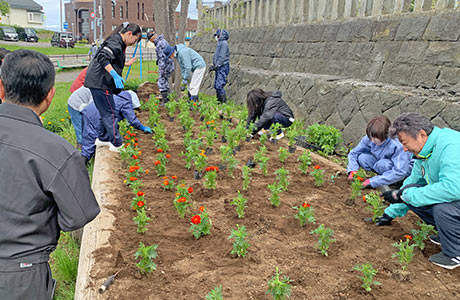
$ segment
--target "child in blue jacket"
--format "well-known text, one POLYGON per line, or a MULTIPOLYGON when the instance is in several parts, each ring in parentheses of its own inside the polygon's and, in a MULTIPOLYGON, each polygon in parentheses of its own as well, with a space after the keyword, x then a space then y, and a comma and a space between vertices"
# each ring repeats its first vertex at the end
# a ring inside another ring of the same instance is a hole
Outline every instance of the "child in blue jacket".
POLYGON ((388 138, 388 131, 391 125, 390 121, 385 115, 377 116, 370 120, 367 126, 366 134, 359 143, 348 155, 348 162, 347 171, 349 180, 353 180, 353 175, 357 172, 360 167, 366 170, 375 172, 377 175, 363 182, 364 187, 374 188, 399 182, 410 175, 412 167, 412 154, 404 151, 400 142, 396 139, 388 138))

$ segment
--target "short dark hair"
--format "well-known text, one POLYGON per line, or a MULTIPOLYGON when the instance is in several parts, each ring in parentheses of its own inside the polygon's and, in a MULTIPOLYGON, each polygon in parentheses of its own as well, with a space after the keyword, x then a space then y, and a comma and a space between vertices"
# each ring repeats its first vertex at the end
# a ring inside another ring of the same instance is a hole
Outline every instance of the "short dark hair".
POLYGON ((21 49, 12 52, 8 54, 3 62, 1 72, 1 78, 5 92, 5 99, 14 103, 31 106, 37 106, 42 103, 54 85, 55 75, 55 70, 52 62, 46 55, 30 50, 21 49))
POLYGON ((366 133, 369 138, 377 138, 382 141, 386 140, 388 136, 388 132, 391 125, 391 121, 387 117, 383 115, 379 115, 371 119, 368 124, 366 129, 366 133))
POLYGON ((390 129, 390 134, 392 137, 396 136, 400 132, 404 132, 411 136, 411 137, 416 138, 418 133, 423 129, 427 135, 430 135, 435 125, 427 118, 417 113, 411 112, 407 113, 403 113, 398 117, 396 119, 393 123, 390 129))
POLYGON ((7 54, 11 52, 11 51, 4 48, 0 48, 0 65, 1 67, 2 61, 6 56, 7 54))

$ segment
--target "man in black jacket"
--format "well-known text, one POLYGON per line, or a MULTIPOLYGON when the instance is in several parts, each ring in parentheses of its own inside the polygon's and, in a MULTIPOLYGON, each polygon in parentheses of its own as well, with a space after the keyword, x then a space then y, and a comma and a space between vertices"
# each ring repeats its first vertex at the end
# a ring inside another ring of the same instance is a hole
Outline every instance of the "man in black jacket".
POLYGON ((4 103, 0 105, 0 287, 0 300, 49 300, 53 297, 55 282, 52 278, 48 262, 50 253, 56 248, 61 230, 66 231, 77 230, 95 218, 100 210, 90 186, 88 174, 79 151, 62 138, 44 129, 39 116, 47 110, 55 93, 54 83, 55 73, 53 65, 47 56, 30 50, 18 50, 9 54, 3 63, 0 81, 0 98, 4 99, 4 103))

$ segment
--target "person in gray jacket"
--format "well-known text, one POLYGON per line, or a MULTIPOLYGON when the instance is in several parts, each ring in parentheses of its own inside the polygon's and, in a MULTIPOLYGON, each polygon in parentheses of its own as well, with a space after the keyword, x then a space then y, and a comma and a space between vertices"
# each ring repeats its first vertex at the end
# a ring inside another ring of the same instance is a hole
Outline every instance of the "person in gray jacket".
POLYGON ((83 86, 78 89, 72 93, 68 100, 68 109, 70 116, 72 124, 75 130, 77 142, 77 148, 81 148, 82 140, 82 118, 81 111, 88 105, 93 101, 92 95, 90 89, 83 86))
POLYGON ((0 98, 4 99, 4 103, 0 104, 0 190, 2 194, 0 198, 0 300, 52 300, 55 284, 48 262, 50 253, 56 248, 61 231, 71 231, 79 229, 96 217, 100 211, 98 204, 91 189, 87 170, 79 151, 62 138, 43 127, 40 117, 49 107, 55 93, 54 83, 55 73, 53 64, 47 56, 34 51, 21 49, 10 53, 5 59, 2 66, 3 71, 0 77, 0 98))
MULTIPOLYGON (((257 88, 249 91, 247 95, 248 116, 247 123, 247 127, 251 122, 255 122, 255 128, 252 134, 258 133, 261 129, 269 129, 273 123, 280 123, 284 128, 291 126, 294 121, 294 115, 292 111, 286 103, 281 97, 281 91, 266 92, 261 89, 257 88)), ((282 132, 279 132, 278 138, 283 137, 282 132)))

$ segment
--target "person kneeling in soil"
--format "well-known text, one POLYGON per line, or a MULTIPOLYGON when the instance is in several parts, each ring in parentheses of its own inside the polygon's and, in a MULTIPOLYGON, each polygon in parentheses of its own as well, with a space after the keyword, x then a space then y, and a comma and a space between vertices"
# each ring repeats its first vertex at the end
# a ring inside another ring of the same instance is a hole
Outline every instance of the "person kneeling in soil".
POLYGON ((188 83, 190 77, 190 83, 188 89, 189 97, 191 101, 198 101, 198 96, 199 90, 206 68, 206 64, 204 60, 197 52, 192 49, 187 47, 183 44, 178 44, 174 47, 168 46, 164 51, 165 56, 171 58, 175 57, 180 65, 182 79, 182 83, 181 90, 184 91, 188 83))
POLYGON ((403 147, 397 139, 388 138, 388 133, 391 123, 386 116, 381 115, 373 118, 369 121, 366 130, 366 134, 355 148, 352 149, 348 155, 348 163, 347 167, 348 179, 352 180, 354 175, 360 168, 377 173, 378 175, 364 181, 362 185, 366 188, 376 188, 385 185, 394 184, 400 182, 410 174, 412 167, 412 154, 403 151, 403 147))
POLYGON ((93 102, 92 94, 88 88, 82 86, 72 93, 68 100, 68 109, 70 116, 72 124, 74 128, 76 134, 77 144, 77 148, 81 150, 82 136, 82 119, 81 112, 89 103, 93 102))
POLYGON ((0 205, 0 299, 5 300, 52 300, 56 282, 52 277, 48 262, 50 254, 56 249, 61 231, 73 231, 81 228, 95 218, 101 212, 91 188, 88 173, 80 154, 72 145, 62 138, 44 128, 39 116, 48 110, 55 94, 55 72, 53 64, 47 56, 34 51, 21 49, 8 54, 2 66, 0 85, 0 98, 4 99, 4 103, 0 105, 0 185, 1 196, 0 205))
POLYGON ((168 43, 163 34, 158 35, 157 33, 152 31, 147 34, 147 39, 154 43, 155 47, 156 55, 156 64, 158 65, 159 73, 157 84, 162 98, 162 105, 166 104, 169 100, 168 95, 170 91, 169 83, 168 81, 174 71, 174 63, 172 59, 168 56, 164 52, 166 48, 170 47, 169 43, 168 43))
MULTIPOLYGON (((294 115, 291 109, 281 97, 281 91, 266 92, 261 89, 257 88, 249 91, 247 95, 247 101, 248 113, 247 126, 249 126, 251 122, 255 122, 255 128, 252 133, 253 135, 263 129, 268 130, 272 124, 277 123, 281 124, 285 128, 291 126, 294 121, 294 115)), ((284 135, 281 130, 276 138, 280 140, 284 135)))
POLYGON ((393 216, 403 217, 410 209, 425 222, 435 227, 439 234, 430 236, 432 242, 441 246, 442 251, 429 257, 430 262, 447 269, 454 269, 460 265, 460 132, 446 128, 441 129, 433 125, 427 118, 416 113, 403 113, 394 121, 390 132, 392 136, 397 136, 403 147, 404 151, 412 152, 416 157, 415 163, 410 176, 404 181, 403 186, 400 190, 392 190, 382 193, 383 198, 392 205, 385 210, 388 217, 393 216))
MULTIPOLYGON (((97 143, 96 140, 98 136, 98 130, 101 130, 101 117, 94 103, 91 103, 83 109, 81 113, 82 115, 82 145, 81 154, 84 158, 86 164, 92 158, 95 152, 97 143)), ((140 106, 137 96, 133 91, 123 91, 113 97, 115 105, 115 115, 118 122, 124 119, 126 119, 130 125, 147 133, 152 133, 150 127, 145 126, 139 121, 134 112, 134 109, 140 106)))

